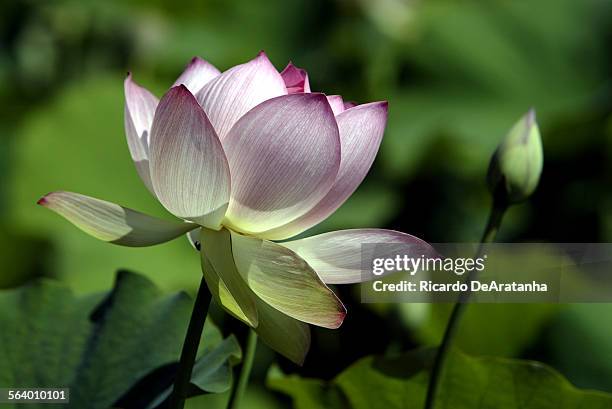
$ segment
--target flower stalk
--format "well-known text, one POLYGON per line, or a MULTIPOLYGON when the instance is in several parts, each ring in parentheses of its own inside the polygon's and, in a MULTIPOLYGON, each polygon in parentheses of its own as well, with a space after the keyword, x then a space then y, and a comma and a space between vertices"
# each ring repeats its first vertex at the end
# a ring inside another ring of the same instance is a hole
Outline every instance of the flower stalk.
POLYGON ((211 300, 211 294, 206 284, 204 277, 202 276, 183 346, 172 393, 170 397, 169 409, 183 409, 188 394, 192 372, 201 338, 209 307, 211 300))
MULTIPOLYGON (((535 111, 532 109, 513 126, 497 148, 491 159, 487 176, 487 180, 493 200, 488 221, 483 234, 475 258, 481 258, 485 245, 494 241, 496 237, 506 210, 510 205, 518 203, 528 198, 535 190, 539 182, 543 164, 543 154, 540 134, 535 115, 535 111)), ((470 289, 460 294, 449 318, 445 332, 434 361, 429 381, 424 409, 433 409, 449 351, 456 334, 460 320, 464 312, 471 293, 470 289)), ((476 270, 471 270, 468 274, 466 282, 470 282, 476 279, 478 274, 476 270)))
POLYGON ((239 409, 241 401, 246 390, 251 372, 256 351, 257 341, 257 334, 253 329, 249 329, 249 332, 246 343, 245 354, 240 372, 239 378, 231 394, 228 405, 228 409, 239 409))
MULTIPOLYGON (((445 363, 453 341, 455 337, 461 317, 464 313, 471 294, 470 290, 460 293, 458 299, 454 306, 450 316, 444 333, 443 338, 436 355, 429 380, 425 404, 424 409, 433 409, 436 397, 442 377, 445 363)), ((481 257, 485 244, 490 243, 494 241, 498 232, 505 212, 508 206, 503 200, 496 198, 493 202, 489 215, 488 221, 483 233, 475 258, 481 257)), ((478 273, 476 270, 471 270, 467 276, 466 283, 476 279, 478 273)))

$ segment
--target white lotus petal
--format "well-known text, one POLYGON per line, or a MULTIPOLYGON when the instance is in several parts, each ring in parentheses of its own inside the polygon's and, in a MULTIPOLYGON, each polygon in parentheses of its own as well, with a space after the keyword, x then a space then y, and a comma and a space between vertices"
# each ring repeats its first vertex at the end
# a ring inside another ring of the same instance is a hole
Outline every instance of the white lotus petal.
POLYGON ((287 93, 283 79, 262 51, 257 57, 247 63, 235 66, 207 83, 197 94, 197 99, 210 119, 220 139, 223 140, 237 120, 254 107, 264 101, 287 93))
POLYGON ((319 223, 328 217, 344 203, 363 181, 375 158, 381 142, 387 119, 387 102, 377 102, 362 105, 349 109, 336 116, 340 133, 342 158, 339 171, 332 187, 325 197, 307 213, 283 226, 265 233, 268 238, 276 240, 290 238, 319 223))
POLYGON ((232 192, 225 223, 234 230, 266 237, 262 232, 283 225, 307 212, 327 194, 338 172, 340 157, 340 144, 336 121, 324 95, 311 93, 303 94, 288 95, 269 100, 257 106, 238 121, 224 141, 224 145, 232 175, 232 192))
POLYGON ((165 242, 175 238, 197 227, 193 223, 173 222, 160 219, 102 200, 71 192, 57 191, 48 194, 39 200, 38 204, 50 209, 67 219, 77 227, 95 238, 116 244, 134 247, 149 246, 165 242))
POLYGON ((155 114, 152 130, 150 152, 150 166, 152 183, 158 199, 169 211, 178 217, 193 221, 207 227, 218 229, 228 204, 230 191, 230 176, 228 164, 221 144, 211 124, 192 94, 181 84, 171 89, 161 100, 155 114))
POLYGON ((199 57, 194 57, 187 66, 183 73, 178 78, 173 85, 173 87, 183 84, 188 88, 191 93, 195 95, 199 91, 210 81, 221 74, 218 69, 208 62, 199 57))
POLYGON ((423 256, 428 257, 438 257, 437 252, 426 242, 413 236, 392 230, 374 229, 356 229, 330 232, 303 239, 281 243, 284 246, 292 250, 307 262, 317 273, 326 284, 345 284, 362 282, 366 276, 362 271, 362 260, 369 260, 372 256, 372 247, 364 248, 362 244, 381 244, 376 253, 376 257, 394 257, 399 249, 416 258, 423 256), (389 244, 400 244, 401 246, 393 246, 389 244))
POLYGON ((128 75, 124 82, 125 101, 124 118, 124 124, 129 150, 139 175, 148 189, 153 193, 152 183, 150 177, 148 159, 148 147, 151 127, 155 110, 158 103, 158 99, 146 89, 140 86, 133 81, 131 73, 128 75))
POLYGON ((307 323, 329 328, 339 328, 346 314, 346 310, 341 302, 335 295, 321 280, 308 264, 292 251, 282 245, 253 237, 245 236, 231 232, 232 251, 236 267, 252 291, 260 298, 274 308, 291 317, 307 323))

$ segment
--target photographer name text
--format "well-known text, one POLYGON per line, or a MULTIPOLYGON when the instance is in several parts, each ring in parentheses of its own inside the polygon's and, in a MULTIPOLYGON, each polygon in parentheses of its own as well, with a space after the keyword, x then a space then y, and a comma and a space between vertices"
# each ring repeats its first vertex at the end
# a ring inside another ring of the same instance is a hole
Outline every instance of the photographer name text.
POLYGON ((438 283, 428 280, 422 280, 418 282, 406 281, 406 280, 395 283, 386 283, 380 280, 376 280, 372 284, 374 291, 379 292, 465 292, 469 291, 474 292, 548 292, 548 284, 534 281, 530 282, 508 282, 503 283, 494 281, 484 282, 473 280, 468 283, 459 281, 451 283, 438 283))

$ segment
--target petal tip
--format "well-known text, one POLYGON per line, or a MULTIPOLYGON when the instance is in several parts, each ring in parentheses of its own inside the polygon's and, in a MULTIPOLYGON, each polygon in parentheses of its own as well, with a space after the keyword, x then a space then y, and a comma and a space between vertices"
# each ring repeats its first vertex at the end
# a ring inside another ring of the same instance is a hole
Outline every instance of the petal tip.
POLYGON ((384 100, 386 101, 381 101, 379 104, 380 107, 383 112, 383 114, 385 117, 386 118, 388 117, 389 107, 388 101, 384 100))
POLYGON ((203 66, 210 65, 207 61, 202 58, 198 56, 193 56, 187 65, 187 69, 188 68, 201 65, 203 66))
POLYGON ((388 112, 388 105, 389 107, 388 101, 384 100, 382 101, 378 101, 364 104, 360 105, 357 105, 358 108, 360 106, 364 107, 368 107, 369 106, 375 108, 379 108, 384 111, 387 112, 388 112))
POLYGON ((55 192, 50 192, 41 197, 36 203, 38 205, 45 207, 52 205, 53 197, 64 192, 60 191, 53 191, 55 192))
POLYGON ((192 96, 190 97, 195 98, 193 95, 185 85, 181 83, 181 84, 177 85, 173 87, 167 92, 166 97, 170 96, 175 97, 181 97, 192 96))
MULTIPOLYGON (((273 67, 274 67, 271 61, 264 50, 260 50, 257 55, 252 61, 261 64, 268 64, 273 67)), ((275 67, 274 69, 278 74, 278 70, 277 72, 275 67)))
POLYGON ((281 73, 283 73, 290 72, 295 70, 300 71, 301 69, 294 65, 292 61, 289 61, 288 63, 281 73))
POLYGON ((530 126, 536 122, 536 112, 534 107, 531 107, 528 111, 526 117, 528 126, 530 126))
POLYGON ((304 92, 308 93, 311 92, 307 73, 305 70, 294 65, 292 61, 290 61, 280 74, 284 81, 289 93, 300 93, 304 92))
POLYGON ((131 88, 134 87, 139 87, 139 86, 134 80, 133 74, 131 71, 127 71, 126 74, 125 80, 124 81, 124 85, 127 92, 129 86, 131 88))
POLYGON ((342 305, 342 308, 338 313, 337 319, 333 326, 332 325, 331 329, 336 329, 340 327, 342 325, 345 318, 347 314, 347 312, 346 308, 342 305))
POLYGON ((338 309, 335 317, 335 321, 334 321, 328 325, 324 326, 327 328, 332 329, 337 329, 342 325, 344 320, 347 315, 347 310, 343 302, 334 294, 336 298, 337 305, 338 309))
POLYGON ((297 66, 291 61, 289 61, 285 68, 284 67, 283 72, 297 71, 298 72, 305 75, 306 74, 306 70, 297 66))

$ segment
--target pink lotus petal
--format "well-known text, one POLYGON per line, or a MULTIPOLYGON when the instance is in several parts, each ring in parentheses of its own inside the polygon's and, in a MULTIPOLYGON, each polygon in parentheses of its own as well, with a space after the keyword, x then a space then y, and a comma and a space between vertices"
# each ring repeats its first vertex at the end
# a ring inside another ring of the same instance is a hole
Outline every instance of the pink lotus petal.
POLYGON ((148 189, 153 193, 149 170, 148 157, 148 150, 150 131, 156 107, 158 103, 158 99, 146 89, 140 86, 133 81, 131 73, 130 72, 124 82, 125 101, 124 118, 124 124, 129 150, 139 175, 148 189))
MULTIPOLYGON (((284 246, 292 250, 307 262, 317 273, 326 284, 345 284, 362 282, 366 276, 362 274, 362 259, 372 256, 361 253, 367 249, 361 245, 368 243, 373 244, 389 244, 396 243, 401 244, 400 249, 405 250, 410 249, 410 252, 402 253, 414 257, 438 257, 438 253, 428 243, 411 235, 391 230, 375 229, 355 229, 330 232, 303 239, 281 243, 284 246)), ((398 247, 390 245, 386 247, 379 247, 375 257, 394 257, 398 251, 398 247), (388 249, 389 253, 385 253, 383 249, 388 249)))
POLYGON ((255 106, 267 100, 287 93, 283 80, 263 51, 257 57, 247 63, 235 66, 207 83, 196 95, 199 102, 209 118, 221 140, 223 140, 236 121, 255 106))
POLYGON ((281 73, 283 79, 287 89, 288 93, 307 93, 311 92, 308 76, 307 72, 303 69, 297 67, 290 62, 281 73))
POLYGON ((173 88, 164 95, 156 111, 151 133, 150 162, 151 177, 154 189, 160 202, 172 213, 178 217, 189 220, 214 229, 218 228, 225 212, 229 198, 230 188, 230 177, 228 164, 221 144, 210 122, 194 97, 183 84, 173 88))
POLYGON ((225 221, 235 230, 247 233, 259 233, 285 224, 307 212, 326 195, 335 179, 338 171, 340 158, 340 142, 336 122, 324 94, 292 94, 267 101, 253 109, 237 122, 224 141, 224 146, 230 166, 232 177, 232 194, 225 221))
POLYGON ((336 116, 343 112, 345 110, 343 100, 341 96, 339 95, 328 95, 327 98, 330 105, 334 114, 336 116))
POLYGON ((183 72, 178 78, 173 85, 173 87, 183 84, 188 88, 191 93, 195 95, 199 91, 210 81, 221 74, 218 69, 208 62, 199 57, 194 57, 183 72))
POLYGON ((292 237, 319 223, 328 217, 345 202, 361 183, 367 174, 375 158, 381 142, 387 119, 387 102, 376 102, 357 106, 343 112, 336 117, 340 133, 342 158, 339 171, 334 184, 331 189, 323 199, 307 213, 283 226, 265 234, 271 239, 278 240, 292 237))

